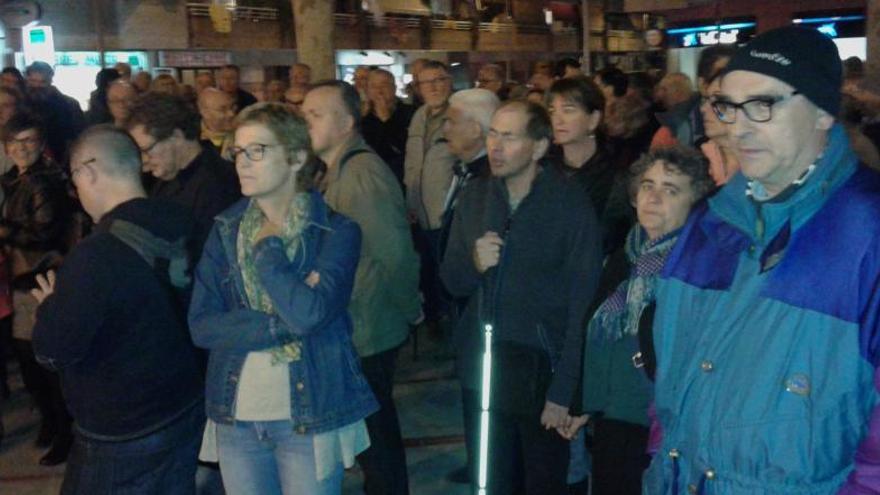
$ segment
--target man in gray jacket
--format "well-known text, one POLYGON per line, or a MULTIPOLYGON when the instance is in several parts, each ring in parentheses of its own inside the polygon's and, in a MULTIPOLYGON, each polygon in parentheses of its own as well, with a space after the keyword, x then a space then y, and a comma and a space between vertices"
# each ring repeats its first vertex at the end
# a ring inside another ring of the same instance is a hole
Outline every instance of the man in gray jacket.
POLYGON ((415 113, 409 126, 404 169, 404 181, 407 193, 407 207, 411 222, 417 222, 418 232, 416 237, 422 260, 422 288, 426 300, 425 309, 428 321, 436 321, 445 312, 441 285, 437 274, 440 262, 440 240, 445 202, 452 180, 456 158, 450 150, 443 128, 452 87, 452 79, 445 64, 438 61, 426 61, 417 75, 417 84, 425 103, 415 113))

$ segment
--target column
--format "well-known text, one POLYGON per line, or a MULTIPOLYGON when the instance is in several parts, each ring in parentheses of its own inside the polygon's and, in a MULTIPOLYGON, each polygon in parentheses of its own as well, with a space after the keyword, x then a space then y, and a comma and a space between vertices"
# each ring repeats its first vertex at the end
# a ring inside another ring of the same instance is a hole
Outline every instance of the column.
POLYGON ((317 81, 336 78, 334 45, 334 22, 333 15, 335 2, 324 0, 291 0, 294 19, 297 55, 298 62, 307 63, 312 69, 312 80, 317 81))

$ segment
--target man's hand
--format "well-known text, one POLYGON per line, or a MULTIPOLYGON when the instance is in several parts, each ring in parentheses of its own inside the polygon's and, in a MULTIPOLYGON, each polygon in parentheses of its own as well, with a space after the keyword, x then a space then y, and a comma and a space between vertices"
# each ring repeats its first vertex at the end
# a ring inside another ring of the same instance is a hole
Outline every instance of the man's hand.
POLYGON ((305 280, 306 285, 312 288, 316 287, 320 281, 320 274, 315 271, 311 271, 305 280))
POLYGON ((541 424, 547 429, 560 429, 567 430, 570 428, 573 418, 568 415, 569 408, 554 403, 550 401, 546 401, 544 409, 541 415, 541 424))
POLYGON ((483 236, 476 241, 473 253, 473 258, 476 269, 479 273, 483 273, 490 268, 499 264, 501 248, 504 243, 503 239, 496 233, 492 231, 487 231, 483 236))
POLYGON ((589 422, 590 416, 585 414, 580 416, 570 417, 570 425, 566 428, 556 428, 557 431, 561 436, 567 440, 573 439, 580 429, 589 422))
POLYGON ((54 288, 56 280, 56 275, 54 271, 50 270, 44 275, 41 274, 36 276, 36 280, 38 287, 31 290, 31 294, 37 301, 39 305, 50 295, 54 292, 54 288))
POLYGON ((264 219, 263 223, 260 230, 257 234, 256 238, 254 242, 258 242, 267 237, 274 236, 281 236, 281 228, 266 219, 264 219))

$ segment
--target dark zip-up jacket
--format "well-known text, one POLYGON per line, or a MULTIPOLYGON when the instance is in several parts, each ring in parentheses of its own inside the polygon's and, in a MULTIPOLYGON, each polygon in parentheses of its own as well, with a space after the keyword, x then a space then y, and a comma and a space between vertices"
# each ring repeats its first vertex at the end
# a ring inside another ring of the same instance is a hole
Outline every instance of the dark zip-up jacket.
POLYGON ((552 166, 545 166, 534 180, 531 190, 511 215, 507 191, 503 180, 493 177, 474 179, 463 191, 456 207, 448 248, 441 267, 441 278, 452 296, 469 298, 467 306, 454 334, 458 373, 466 388, 478 389, 480 357, 483 351, 481 323, 490 318, 494 324, 494 340, 516 342, 546 352, 555 371, 545 399, 568 407, 573 401, 581 369, 583 322, 598 282, 601 266, 601 231, 589 200, 579 187, 567 180, 552 166), (475 267, 472 254, 476 240, 488 231, 495 231, 504 238, 500 264, 481 275, 475 267))
POLYGON ((189 286, 171 288, 174 281, 168 269, 187 265, 186 240, 192 233, 192 218, 182 207, 167 201, 155 199, 133 199, 118 206, 104 216, 93 233, 72 250, 59 270, 54 292, 38 307, 33 337, 33 347, 38 360, 45 366, 59 371, 66 402, 80 431, 88 436, 105 440, 129 440, 157 431, 202 402, 204 383, 196 349, 189 338, 181 293, 189 286), (142 228, 146 236, 136 249, 110 231, 117 220, 142 228), (153 268, 146 258, 153 260, 153 268))

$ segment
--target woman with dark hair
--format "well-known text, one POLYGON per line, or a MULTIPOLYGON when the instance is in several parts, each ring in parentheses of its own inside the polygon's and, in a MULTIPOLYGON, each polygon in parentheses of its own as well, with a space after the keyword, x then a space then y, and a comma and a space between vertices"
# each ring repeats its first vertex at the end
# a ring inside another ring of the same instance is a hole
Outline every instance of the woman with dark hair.
POLYGON ((68 247, 71 215, 74 208, 68 194, 67 182, 60 167, 44 155, 46 140, 44 123, 30 113, 22 112, 15 115, 6 123, 3 134, 4 149, 16 166, 2 177, 2 185, 6 197, 0 223, 0 242, 4 247, 11 261, 13 300, 13 345, 20 363, 24 384, 33 397, 42 418, 36 445, 53 448, 39 460, 42 465, 55 465, 65 461, 72 441, 71 420, 64 404, 57 375, 38 366, 30 343, 37 301, 28 291, 36 286, 35 275, 57 265, 68 247))
POLYGON ((652 384, 654 370, 653 349, 642 347, 642 342, 649 342, 653 321, 656 279, 692 207, 715 188, 705 160, 697 151, 677 146, 649 152, 633 164, 629 191, 637 210, 638 222, 628 234, 625 246, 610 256, 606 262, 600 281, 597 302, 588 325, 585 344, 583 386, 583 409, 587 414, 574 419, 572 428, 560 433, 569 437, 589 420, 593 424, 592 483, 593 495, 637 495, 641 493, 641 476, 649 461, 646 451, 649 433, 648 407, 653 397, 652 384))
POLYGON ((121 77, 119 73, 116 69, 106 68, 98 72, 95 79, 96 89, 91 93, 89 103, 89 110, 85 113, 86 125, 88 126, 105 123, 113 123, 113 118, 110 113, 107 98, 107 92, 110 84, 121 77))
POLYGON ((624 198, 625 187, 606 149, 604 140, 599 133, 605 107, 605 98, 598 86, 586 77, 559 79, 551 87, 547 96, 554 134, 554 165, 566 176, 581 186, 590 199, 596 215, 600 220, 603 230, 603 242, 606 253, 613 251, 622 241, 630 225, 631 209, 624 198), (619 192, 614 194, 616 188, 619 192))
POLYGON ((316 160, 310 160, 310 141, 306 123, 281 103, 261 103, 250 106, 237 117, 233 153, 244 199, 219 215, 198 264, 189 319, 194 344, 210 351, 206 383, 207 428, 202 460, 219 460, 225 488, 231 494, 278 495, 307 494, 326 495, 341 493, 343 466, 352 466, 355 456, 370 446, 364 418, 377 410, 377 403, 365 379, 351 339, 352 323, 347 311, 360 252, 360 229, 352 220, 331 211, 313 186, 316 160))
POLYGON ((24 77, 18 69, 14 67, 5 67, 0 72, 0 87, 7 88, 17 92, 22 98, 27 94, 26 87, 26 82, 24 77))

